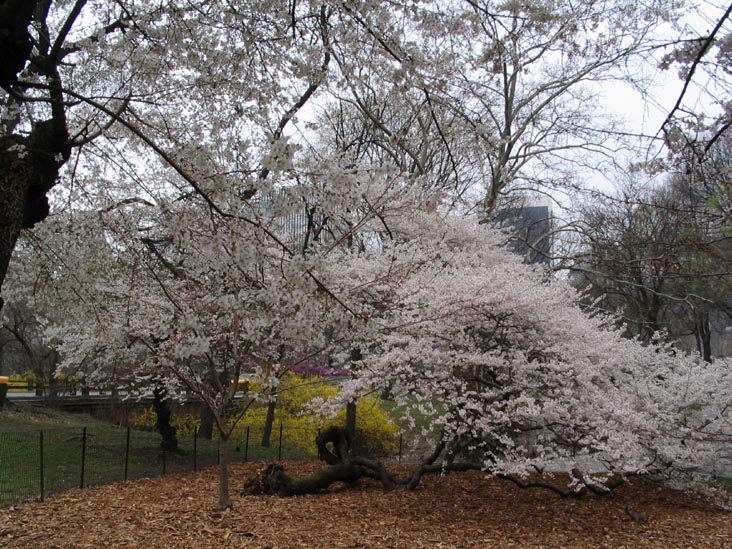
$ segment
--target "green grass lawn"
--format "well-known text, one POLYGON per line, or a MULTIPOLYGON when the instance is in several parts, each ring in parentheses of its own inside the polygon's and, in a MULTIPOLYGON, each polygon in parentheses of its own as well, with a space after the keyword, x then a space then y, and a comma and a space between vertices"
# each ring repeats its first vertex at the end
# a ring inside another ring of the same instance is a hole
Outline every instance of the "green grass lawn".
MULTIPOLYGON (((25 425, 16 421, 13 431, 4 425, 0 435, 0 505, 7 505, 19 501, 41 497, 41 487, 44 496, 74 487, 111 482, 130 478, 161 474, 163 467, 163 454, 157 449, 160 438, 155 433, 137 432, 130 433, 130 442, 128 450, 126 429, 96 424, 88 425, 58 425, 39 424, 25 425)), ((185 450, 179 455, 168 456, 165 465, 169 471, 185 467, 183 458, 185 450)), ((208 460, 201 456, 202 463, 208 460)))

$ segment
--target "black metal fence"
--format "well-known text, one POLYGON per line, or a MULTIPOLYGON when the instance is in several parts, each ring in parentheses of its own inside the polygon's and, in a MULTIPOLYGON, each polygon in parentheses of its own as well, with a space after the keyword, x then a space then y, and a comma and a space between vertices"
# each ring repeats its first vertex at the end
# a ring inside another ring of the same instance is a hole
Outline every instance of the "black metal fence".
MULTIPOLYGON (((46 496, 73 488, 104 484, 131 479, 158 476, 173 472, 193 471, 218 464, 218 440, 202 438, 196 435, 188 437, 178 436, 178 448, 174 451, 160 451, 160 436, 156 433, 109 426, 59 427, 29 430, 0 431, 0 508, 31 500, 43 500, 46 496)), ((314 440, 317 433, 300 433, 279 423, 273 431, 269 448, 261 446, 261 433, 247 427, 240 428, 228 444, 229 461, 301 459, 317 458, 314 440), (302 440, 313 440, 312 447, 303 447, 302 440)), ((402 440, 400 436, 393 446, 395 451, 383 456, 401 460, 402 440)))
MULTIPOLYGON (((178 449, 174 451, 160 451, 160 436, 155 433, 103 426, 79 428, 53 428, 34 431, 0 432, 0 506, 7 506, 22 501, 37 499, 75 487, 84 487, 129 479, 156 476, 178 471, 195 470, 218 463, 218 440, 209 440, 198 437, 178 437, 178 449)), ((246 429, 244 441, 236 439, 230 441, 229 457, 232 461, 260 458, 272 458, 295 457, 285 446, 284 430, 271 449, 252 445, 251 433, 246 429)), ((299 451, 296 457, 308 457, 307 453, 299 451)))

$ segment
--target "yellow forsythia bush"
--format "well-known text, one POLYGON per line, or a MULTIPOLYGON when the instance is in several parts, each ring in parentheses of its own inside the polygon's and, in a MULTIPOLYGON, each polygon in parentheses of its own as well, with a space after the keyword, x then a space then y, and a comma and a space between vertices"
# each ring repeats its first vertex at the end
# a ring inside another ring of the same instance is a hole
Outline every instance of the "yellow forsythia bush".
MULTIPOLYGON (((319 416, 306 412, 305 405, 316 397, 326 399, 338 395, 338 384, 322 377, 288 373, 281 379, 271 439, 272 447, 278 444, 279 424, 283 425, 284 444, 288 449, 310 454, 318 453, 315 440, 319 428, 323 430, 332 425, 345 425, 346 415, 345 409, 340 411, 335 418, 325 421, 319 416)), ((355 445, 359 452, 374 455, 394 454, 398 448, 398 429, 381 407, 377 399, 366 397, 357 404, 356 436, 355 445)), ((244 441, 247 427, 250 431, 250 444, 256 445, 260 442, 266 420, 267 404, 261 404, 249 410, 237 424, 231 438, 244 441)), ((200 426, 200 420, 190 413, 180 414, 173 413, 170 418, 178 436, 192 436, 200 426)), ((134 415, 130 422, 131 427, 144 430, 155 430, 156 415, 151 405, 144 412, 134 415)))
MULTIPOLYGON (((272 434, 272 446, 276 445, 279 434, 279 424, 283 425, 284 444, 288 448, 315 455, 317 451, 315 440, 319 428, 323 430, 332 425, 345 425, 346 413, 344 408, 334 418, 324 421, 322 417, 307 412, 305 405, 316 397, 327 399, 337 395, 338 387, 336 383, 321 377, 288 373, 281 379, 272 434)), ((398 429, 374 398, 366 397, 357 404, 356 436, 355 445, 357 450, 362 453, 382 455, 396 452, 398 448, 398 429)), ((243 439, 248 426, 250 430, 250 443, 258 443, 266 421, 267 405, 250 409, 235 428, 234 438, 243 439)))
MULTIPOLYGON (((190 413, 180 414, 172 413, 170 423, 176 430, 176 435, 183 436, 192 436, 200 427, 200 420, 190 413)), ((157 417, 152 405, 143 412, 134 415, 129 422, 131 427, 137 429, 151 431, 155 430, 157 417)))

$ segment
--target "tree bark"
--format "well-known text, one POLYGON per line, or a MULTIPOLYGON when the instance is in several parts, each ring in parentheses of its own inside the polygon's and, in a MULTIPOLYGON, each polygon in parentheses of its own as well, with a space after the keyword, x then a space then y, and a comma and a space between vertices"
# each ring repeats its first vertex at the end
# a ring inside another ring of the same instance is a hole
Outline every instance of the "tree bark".
MULTIPOLYGON (((22 229, 31 228, 50 214, 47 193, 55 184, 61 167, 70 156, 70 146, 64 120, 58 123, 62 127, 57 129, 55 120, 48 120, 35 125, 29 137, 9 136, 0 137, 0 289, 5 278, 15 245, 22 229)), ((0 297, 0 308, 3 303, 0 297)))
POLYGON ((712 361, 711 338, 711 333, 708 310, 700 313, 697 313, 695 325, 695 333, 698 351, 702 357, 704 361, 711 363, 712 361))
MULTIPOLYGON (((475 470, 486 470, 483 462, 436 463, 448 446, 445 442, 440 442, 432 453, 406 478, 399 478, 390 472, 379 462, 350 454, 350 443, 345 427, 331 427, 318 436, 316 441, 319 451, 319 457, 330 466, 312 474, 298 479, 287 476, 281 464, 271 464, 246 481, 241 494, 250 495, 277 495, 284 497, 317 493, 327 489, 336 482, 352 484, 365 477, 380 481, 385 489, 390 490, 401 484, 412 491, 417 488, 423 475, 428 474, 442 474, 475 470)), ((551 483, 540 480, 528 481, 506 474, 496 474, 497 478, 511 482, 523 489, 539 488, 549 490, 564 498, 580 498, 589 492, 605 497, 626 481, 622 474, 615 474, 607 478, 604 483, 595 483, 580 471, 576 469, 571 473, 582 486, 578 489, 563 489, 551 483)))
POLYGON ((229 493, 228 449, 228 438, 229 434, 220 432, 219 445, 219 497, 217 509, 220 511, 233 508, 229 493))
MULTIPOLYGON (((284 468, 278 464, 271 464, 262 474, 267 477, 266 484, 268 490, 260 493, 276 494, 282 497, 288 497, 307 494, 312 494, 326 489, 336 482, 356 483, 363 475, 362 469, 356 464, 350 462, 337 464, 302 478, 294 479, 284 474, 284 468)), ((251 491, 249 493, 257 493, 251 491)))
POLYGON ((330 465, 334 465, 343 462, 349 458, 351 452, 352 442, 347 430, 336 426, 331 426, 316 437, 316 445, 318 449, 318 458, 330 465), (332 445, 332 450, 329 445, 332 445))
POLYGON ((213 414, 207 405, 203 405, 200 412, 200 420, 201 422, 198 434, 199 437, 204 439, 211 440, 213 435, 213 431, 214 419, 213 414))
MULTIPOLYGON (((0 289, 5 278, 10 260, 16 243, 21 231, 27 186, 30 178, 31 167, 26 159, 18 157, 10 148, 23 146, 23 141, 20 137, 8 136, 0 139, 0 289)), ((3 303, 0 296, 0 309, 3 303)))
MULTIPOLYGON (((57 58, 46 56, 36 70, 47 79, 49 86, 46 100, 50 106, 51 118, 34 124, 28 136, 10 135, 0 136, 0 290, 4 281, 14 248, 22 228, 30 228, 47 217, 49 212, 47 193, 56 183, 60 169, 70 157, 71 147, 66 121, 61 79, 57 67, 60 62, 57 58)), ((32 49, 28 27, 34 17, 39 25, 46 25, 37 19, 47 16, 35 7, 43 4, 38 0, 0 0, 0 51, 4 52, 0 58, 0 82, 7 90, 17 82, 17 75, 30 61, 32 49)), ((4 302, 0 296, 0 309, 4 302)), ((6 133, 13 131, 5 127, 6 133)))
POLYGON ((0 50, 3 54, 0 58, 0 86, 12 86, 17 80, 17 76, 25 66, 31 54, 32 48, 32 40, 28 31, 38 0, 0 0, 0 50))
MULTIPOLYGON (((274 420, 276 407, 276 400, 271 400, 268 404, 267 412, 263 429, 263 433, 262 437, 261 446, 265 448, 269 448, 271 444, 271 435, 273 427, 274 420)), ((273 396, 274 399, 274 393, 273 396)))
POLYGON ((385 489, 390 490, 397 486, 394 476, 387 472, 380 463, 361 458, 353 458, 340 463, 335 464, 307 476, 297 479, 287 476, 282 465, 278 464, 270 464, 256 476, 245 483, 242 493, 248 495, 257 495, 266 494, 287 497, 317 493, 326 489, 336 482, 341 482, 353 484, 363 477, 372 478, 381 481, 385 489))
POLYGON ((245 483, 243 493, 248 495, 273 494, 283 497, 316 493, 326 489, 336 482, 354 483, 363 477, 373 478, 380 481, 386 489, 393 489, 397 483, 394 475, 388 473, 380 462, 350 455, 350 440, 346 429, 341 427, 331 427, 317 437, 316 442, 319 452, 319 457, 330 466, 298 480, 285 475, 283 465, 272 464, 245 483))
POLYGON ((156 414, 156 428, 162 437, 160 448, 164 451, 175 451, 178 447, 178 443, 176 435, 176 429, 170 422, 171 416, 171 412, 167 397, 167 392, 164 386, 158 384, 153 390, 153 407, 156 414))
POLYGON ((350 440, 352 445, 355 443, 356 439, 357 415, 357 406, 356 402, 349 402, 346 406, 346 422, 345 427, 346 433, 350 440))

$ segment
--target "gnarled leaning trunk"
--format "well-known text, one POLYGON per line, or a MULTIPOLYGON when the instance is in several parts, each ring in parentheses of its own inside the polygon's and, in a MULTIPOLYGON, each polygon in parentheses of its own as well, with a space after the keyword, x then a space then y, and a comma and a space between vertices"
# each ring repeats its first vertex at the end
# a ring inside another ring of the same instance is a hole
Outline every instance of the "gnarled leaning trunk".
POLYGON ((330 427, 316 438, 320 458, 330 466, 303 478, 297 479, 287 476, 282 465, 272 464, 245 483, 243 493, 250 495, 265 494, 274 494, 284 497, 316 493, 326 489, 336 482, 354 483, 363 477, 373 478, 380 481, 387 490, 395 487, 395 476, 387 472, 380 462, 357 456, 351 456, 351 441, 346 428, 338 427, 330 427))
MULTIPOLYGON (((409 476, 402 478, 388 471, 380 462, 366 458, 351 455, 347 429, 340 427, 331 427, 316 438, 320 459, 329 464, 326 468, 301 478, 294 478, 286 475, 282 464, 270 464, 254 476, 246 480, 241 494, 248 495, 276 495, 286 497, 316 493, 325 490, 337 481, 352 484, 365 477, 380 481, 386 490, 390 490, 400 486, 413 490, 417 488, 424 474, 442 474, 485 469, 485 464, 477 462, 437 462, 449 446, 441 441, 435 449, 409 476)), ((589 492, 601 496, 605 496, 624 483, 625 475, 615 474, 607 478, 604 483, 598 483, 575 468, 571 473, 579 487, 563 489, 553 483, 540 480, 525 481, 512 475, 497 473, 496 477, 513 483, 523 489, 540 489, 549 490, 563 498, 580 498, 589 492)))

